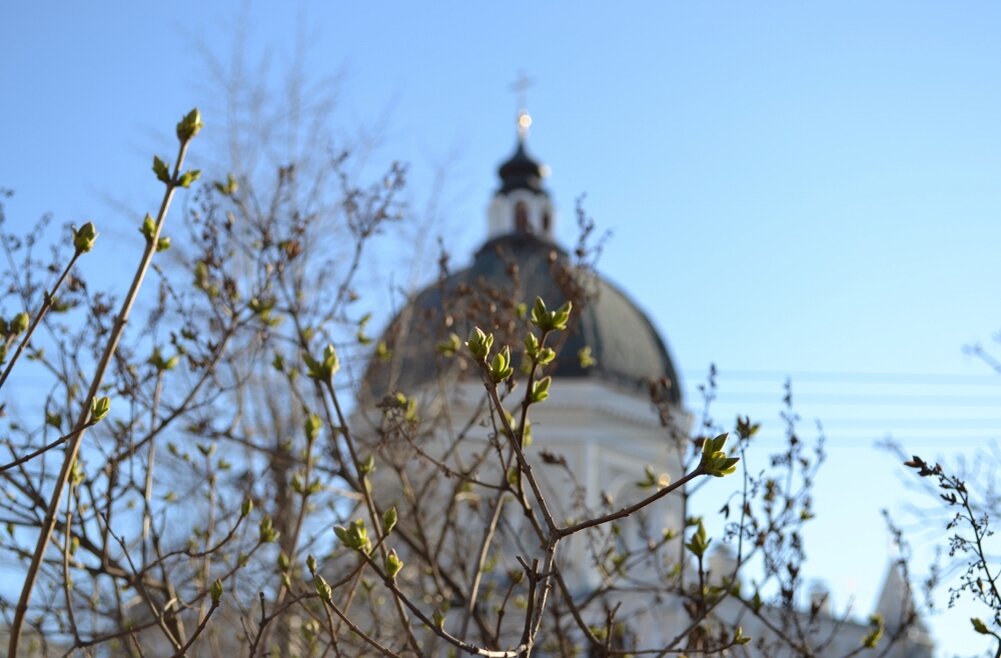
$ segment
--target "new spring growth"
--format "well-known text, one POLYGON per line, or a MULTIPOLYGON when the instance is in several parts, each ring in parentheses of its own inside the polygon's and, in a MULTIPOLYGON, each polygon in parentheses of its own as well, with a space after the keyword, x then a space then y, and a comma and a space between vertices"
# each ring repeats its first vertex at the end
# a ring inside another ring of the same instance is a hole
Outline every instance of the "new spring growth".
POLYGON ((400 560, 394 548, 387 555, 384 562, 385 571, 390 579, 394 579, 402 569, 404 565, 403 561, 400 560))
POLYGON ((75 250, 79 255, 91 251, 98 235, 95 225, 91 222, 86 222, 80 229, 72 228, 73 242, 75 250))
POLYGON ((740 438, 745 440, 754 436, 760 428, 760 423, 752 423, 749 417, 747 416, 742 417, 738 416, 736 422, 736 430, 740 438))
POLYGON ((697 529, 693 534, 690 540, 685 545, 695 556, 701 558, 705 553, 712 540, 707 537, 705 529, 701 519, 699 519, 697 529))
POLYGON ((14 316, 8 323, 7 328, 11 335, 17 335, 27 330, 30 323, 30 319, 27 312, 21 312, 14 316))
POLYGON ((549 311, 541 297, 537 297, 533 306, 530 319, 531 323, 544 332, 556 330, 562 331, 566 329, 572 307, 571 302, 567 302, 555 311, 549 311))
POLYGON ((216 579, 210 587, 210 594, 212 603, 215 607, 219 604, 224 591, 222 582, 220 579, 216 579))
POLYGON ((391 532, 397 523, 398 519, 398 514, 395 506, 390 506, 383 514, 382 518, 383 532, 387 535, 391 532))
POLYGON ((530 398, 532 403, 538 403, 546 400, 549 396, 549 390, 552 380, 551 376, 547 376, 532 382, 530 398))
POLYGON ((319 416, 315 414, 309 414, 304 422, 304 429, 307 440, 310 443, 316 440, 321 432, 322 422, 319 416))
POLYGON ((110 401, 109 397, 105 396, 100 398, 93 398, 91 406, 91 421, 94 423, 101 421, 107 416, 110 411, 110 401))
POLYGON ((146 214, 142 225, 139 230, 142 235, 146 238, 147 243, 152 242, 156 233, 156 224, 152 216, 148 214, 146 214))
POLYGON ((334 529, 335 534, 338 538, 346 547, 366 553, 370 552, 371 548, 371 543, 363 519, 357 519, 346 527, 342 526, 335 526, 334 529))
POLYGON ((555 351, 550 348, 541 346, 540 342, 533 332, 529 332, 523 342, 526 349, 526 355, 532 360, 536 362, 540 365, 546 365, 553 361, 556 355, 555 351))
POLYGON ((171 178, 168 164, 157 156, 154 157, 152 169, 158 180, 166 184, 170 184, 171 178))
POLYGON ((239 188, 239 184, 232 174, 227 174, 227 180, 225 183, 218 181, 213 184, 215 189, 222 194, 226 196, 232 196, 239 188))
POLYGON ((325 348, 321 359, 316 359, 307 353, 303 356, 307 367, 307 373, 309 377, 315 380, 327 382, 332 382, 334 376, 339 369, 339 359, 333 344, 328 344, 325 348))
POLYGON ((195 136, 203 128, 203 124, 201 118, 198 108, 194 108, 187 114, 183 117, 176 127, 176 134, 180 142, 184 142, 189 140, 195 136))
POLYGON ((474 327, 465 344, 476 361, 483 363, 486 361, 492 347, 494 338, 492 334, 486 334, 478 327, 474 327))
POLYGON ((332 597, 332 589, 322 576, 317 573, 314 577, 314 586, 317 594, 324 602, 330 602, 332 597))
POLYGON ((160 351, 159 347, 154 347, 153 353, 146 362, 151 365, 159 372, 167 371, 171 370, 177 366, 181 357, 178 354, 168 358, 164 358, 160 351))
POLYGON ((201 174, 201 170, 190 170, 180 175, 177 182, 178 187, 189 188, 191 184, 198 180, 201 174))
POLYGON ((277 540, 280 534, 273 526, 273 520, 269 517, 263 517, 259 524, 259 537, 261 543, 269 543, 277 540))
POLYGON ((507 379, 513 374, 514 370, 510 365, 510 351, 507 345, 502 350, 496 353, 490 364, 489 372, 491 379, 494 383, 500 383, 507 379))
POLYGON ((882 615, 875 613, 869 616, 869 623, 872 629, 862 640, 862 646, 865 648, 876 648, 884 633, 885 627, 882 615))
POLYGON ((448 357, 455 356, 462 343, 461 338, 453 332, 449 335, 448 339, 437 344, 436 348, 438 352, 448 357))
POLYGON ((704 473, 717 477, 722 477, 734 473, 740 458, 728 457, 724 449, 728 436, 726 432, 712 439, 704 439, 702 447, 701 467, 704 473))

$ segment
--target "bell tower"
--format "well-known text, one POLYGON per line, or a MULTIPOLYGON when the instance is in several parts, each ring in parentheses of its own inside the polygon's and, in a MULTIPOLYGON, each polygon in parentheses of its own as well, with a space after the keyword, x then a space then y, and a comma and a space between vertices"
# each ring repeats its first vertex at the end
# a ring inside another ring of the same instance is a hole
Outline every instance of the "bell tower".
POLYGON ((495 193, 488 210, 488 239, 510 234, 531 234, 546 241, 553 241, 555 210, 548 192, 541 184, 547 169, 528 154, 526 146, 528 132, 533 119, 524 107, 524 91, 529 83, 522 75, 513 87, 519 94, 520 109, 517 115, 517 142, 514 154, 499 167, 501 186, 495 193))

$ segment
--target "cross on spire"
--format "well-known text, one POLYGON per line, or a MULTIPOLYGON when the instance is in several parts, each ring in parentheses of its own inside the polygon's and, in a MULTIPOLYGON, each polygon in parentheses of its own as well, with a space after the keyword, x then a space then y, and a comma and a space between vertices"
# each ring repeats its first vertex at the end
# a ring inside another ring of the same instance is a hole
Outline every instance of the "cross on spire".
POLYGON ((517 116, 517 127, 519 138, 524 139, 531 124, 532 120, 526 108, 527 103, 526 96, 527 89, 533 85, 534 81, 526 76, 524 71, 519 71, 517 79, 509 87, 516 95, 518 107, 517 116))

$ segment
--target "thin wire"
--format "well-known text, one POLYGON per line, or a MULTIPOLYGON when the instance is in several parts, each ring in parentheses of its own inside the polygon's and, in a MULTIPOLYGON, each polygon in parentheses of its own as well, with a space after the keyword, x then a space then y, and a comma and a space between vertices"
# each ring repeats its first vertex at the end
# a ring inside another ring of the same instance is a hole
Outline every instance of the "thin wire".
MULTIPOLYGON (((790 371, 719 368, 717 372, 717 380, 762 381, 776 381, 783 382, 789 379, 793 381, 818 381, 834 383, 855 382, 876 382, 910 384, 988 385, 1001 386, 1001 378, 994 374, 972 375, 949 373, 856 372, 840 371, 790 371)), ((708 368, 696 369, 684 368, 681 373, 688 379, 706 379, 708 368)))

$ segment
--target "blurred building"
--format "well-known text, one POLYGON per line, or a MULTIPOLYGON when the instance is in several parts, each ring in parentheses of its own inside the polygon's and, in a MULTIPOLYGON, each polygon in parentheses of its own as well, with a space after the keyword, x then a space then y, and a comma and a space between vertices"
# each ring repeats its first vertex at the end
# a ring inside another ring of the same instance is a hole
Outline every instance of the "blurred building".
MULTIPOLYGON (((450 429, 440 429, 440 444, 425 448, 443 463, 456 454, 475 460, 488 449, 489 424, 485 418, 482 382, 466 361, 449 356, 447 346, 476 325, 494 333, 496 346, 509 345, 517 356, 525 334, 524 311, 540 296, 551 309, 572 300, 575 312, 571 328, 559 338, 557 359, 546 371, 554 380, 549 400, 530 409, 535 444, 527 451, 547 493, 557 520, 580 519, 642 499, 654 488, 681 476, 692 423, 669 349, 647 315, 627 294, 586 266, 586 246, 569 252, 555 239, 556 208, 544 184, 545 167, 529 154, 526 144, 527 114, 520 115, 516 150, 499 168, 500 183, 488 208, 487 237, 468 268, 448 274, 416 295, 392 321, 384 338, 393 358, 373 361, 364 377, 362 397, 373 406, 385 395, 400 391, 419 402, 423 418, 448 416, 450 429), (646 488, 636 484, 645 477, 653 478, 646 488), (462 427, 463 443, 451 441, 462 427)), ((660 541, 666 528, 685 533, 685 511, 681 496, 670 495, 595 538, 574 537, 562 554, 561 569, 574 596, 587 603, 588 623, 602 623, 602 599, 618 604, 616 646, 624 650, 662 647, 690 625, 692 611, 662 583, 677 582, 677 571, 669 574, 664 555, 680 555, 679 540, 664 542, 658 551, 646 550, 660 541), (628 556, 629 576, 616 588, 604 560, 606 555, 628 556)), ((775 637, 775 629, 808 635, 825 649, 820 655, 840 656, 855 650, 873 627, 863 619, 834 616, 826 593, 816 588, 798 610, 764 604, 758 617, 736 598, 726 598, 707 615, 709 630, 740 627, 756 641, 735 650, 761 655, 757 640, 775 637)), ((889 636, 911 601, 898 569, 890 568, 879 606, 889 636)), ((931 641, 920 622, 907 630, 888 657, 917 658, 931 655, 931 641)), ((731 551, 718 543, 708 562, 708 573, 717 583, 733 574, 737 565, 731 551)), ((504 519, 507 536, 497 539, 509 556, 519 550, 519 534, 528 530, 513 504, 504 519)), ((697 581, 694 565, 689 561, 679 567, 697 581)))

